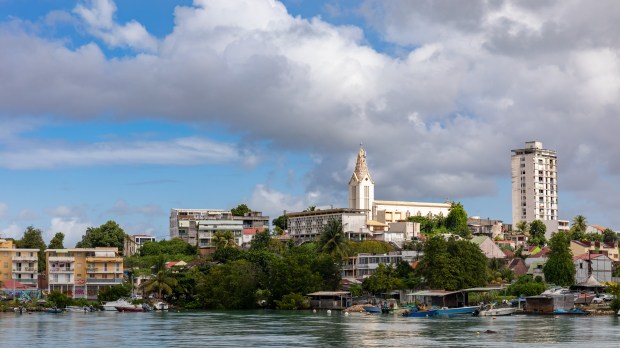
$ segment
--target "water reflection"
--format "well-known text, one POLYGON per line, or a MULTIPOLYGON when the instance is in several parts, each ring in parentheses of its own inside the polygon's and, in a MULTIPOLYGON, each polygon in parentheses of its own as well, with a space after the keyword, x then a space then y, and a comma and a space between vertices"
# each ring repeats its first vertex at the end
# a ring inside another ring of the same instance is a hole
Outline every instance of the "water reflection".
POLYGON ((140 347, 185 347, 189 346, 246 347, 375 347, 424 346, 473 346, 477 347, 528 346, 534 344, 538 347, 594 344, 598 347, 617 346, 620 336, 618 329, 620 321, 617 317, 520 316, 489 318, 458 317, 450 318, 410 318, 357 314, 345 316, 337 311, 328 316, 325 312, 289 311, 223 311, 221 312, 115 313, 111 312, 54 314, 42 313, 26 314, 0 313, 0 340, 2 347, 41 346, 82 347, 86 346, 101 347, 135 346, 140 347))

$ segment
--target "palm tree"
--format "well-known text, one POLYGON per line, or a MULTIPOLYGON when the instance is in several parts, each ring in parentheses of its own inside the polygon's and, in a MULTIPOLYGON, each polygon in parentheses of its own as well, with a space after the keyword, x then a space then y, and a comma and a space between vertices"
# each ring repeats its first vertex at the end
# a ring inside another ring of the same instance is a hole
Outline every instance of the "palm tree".
POLYGON ((520 220, 516 225, 516 227, 517 231, 522 233, 526 235, 529 235, 529 224, 524 220, 520 220))
POLYGON ((169 275, 167 271, 161 269, 155 276, 143 284, 143 290, 147 293, 151 293, 157 291, 159 299, 162 299, 162 292, 168 295, 172 293, 173 287, 177 285, 177 280, 169 275))
POLYGON ((233 233, 230 231, 226 231, 222 232, 220 231, 215 232, 212 242, 216 247, 217 248, 230 247, 234 247, 237 245, 236 244, 233 233))
POLYGON ((585 232, 587 228, 587 222, 586 218, 582 215, 578 215, 573 218, 571 227, 576 231, 583 232, 585 232))
POLYGON ((334 219, 329 221, 324 227, 319 240, 319 251, 344 259, 348 256, 347 242, 341 221, 334 219))

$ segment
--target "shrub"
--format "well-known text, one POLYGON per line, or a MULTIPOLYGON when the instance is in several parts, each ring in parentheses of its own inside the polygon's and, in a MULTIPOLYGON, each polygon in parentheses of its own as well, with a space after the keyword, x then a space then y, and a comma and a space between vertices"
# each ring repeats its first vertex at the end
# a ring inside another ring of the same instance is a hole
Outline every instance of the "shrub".
POLYGON ((308 309, 309 307, 308 299, 299 293, 290 293, 290 294, 283 296, 281 301, 275 301, 278 309, 290 310, 303 309, 308 309))

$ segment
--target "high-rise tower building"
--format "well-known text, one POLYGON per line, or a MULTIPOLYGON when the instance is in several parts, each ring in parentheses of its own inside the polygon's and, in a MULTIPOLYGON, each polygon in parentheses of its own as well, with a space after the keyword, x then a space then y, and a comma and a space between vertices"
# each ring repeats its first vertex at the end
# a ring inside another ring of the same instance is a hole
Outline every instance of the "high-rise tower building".
POLYGON ((368 220, 373 220, 372 211, 374 200, 374 183, 370 175, 366 161, 366 153, 360 144, 360 148, 357 157, 355 169, 349 182, 349 207, 355 209, 362 209, 368 211, 368 220))
POLYGON ((555 151, 543 148, 542 142, 534 141, 525 142, 525 148, 512 150, 511 162, 512 174, 512 220, 513 226, 521 221, 531 222, 537 219, 543 221, 547 228, 547 237, 558 231, 558 206, 557 171, 557 156, 555 151))

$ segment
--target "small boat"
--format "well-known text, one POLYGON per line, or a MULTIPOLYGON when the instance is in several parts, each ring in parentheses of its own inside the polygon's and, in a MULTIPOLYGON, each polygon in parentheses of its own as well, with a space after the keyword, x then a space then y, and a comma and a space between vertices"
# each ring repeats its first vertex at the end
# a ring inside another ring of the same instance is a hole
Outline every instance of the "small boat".
POLYGON ((122 307, 127 306, 134 306, 130 302, 123 298, 122 298, 115 301, 111 301, 105 302, 102 305, 104 311, 116 311, 116 307, 118 306, 122 307))
POLYGON ((143 312, 145 311, 143 307, 141 306, 132 305, 128 306, 119 306, 115 307, 118 312, 143 312))
POLYGON ((504 316, 511 315, 517 311, 517 308, 511 307, 499 308, 495 308, 493 304, 492 304, 484 306, 479 312, 474 311, 473 315, 476 316, 504 316))
POLYGON ((431 309, 429 310, 423 310, 405 311, 402 315, 406 317, 433 317, 437 315, 437 310, 435 309, 431 309))
POLYGON ((468 314, 472 314, 477 310, 479 310, 479 306, 469 306, 467 307, 460 307, 446 308, 448 307, 437 308, 437 314, 440 315, 455 315, 468 314))
POLYGON ((92 306, 66 306, 65 311, 70 312, 82 312, 86 313, 87 312, 92 312, 97 310, 92 306))
POLYGON ((56 308, 50 308, 46 309, 46 312, 49 313, 62 313, 63 311, 62 309, 56 308))
POLYGON ((382 313, 381 308, 378 306, 374 306, 368 305, 370 306, 363 306, 363 308, 367 313, 374 314, 378 314, 382 313))
POLYGON ((161 302, 155 302, 157 303, 153 304, 153 310, 159 310, 164 311, 169 309, 169 305, 167 303, 163 302, 159 301, 161 302))

